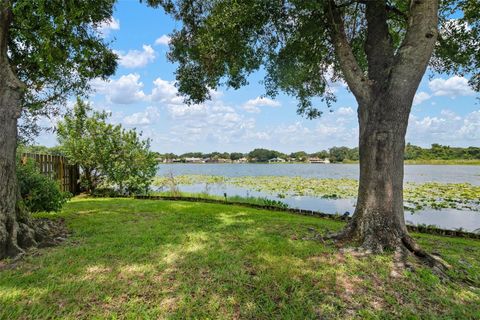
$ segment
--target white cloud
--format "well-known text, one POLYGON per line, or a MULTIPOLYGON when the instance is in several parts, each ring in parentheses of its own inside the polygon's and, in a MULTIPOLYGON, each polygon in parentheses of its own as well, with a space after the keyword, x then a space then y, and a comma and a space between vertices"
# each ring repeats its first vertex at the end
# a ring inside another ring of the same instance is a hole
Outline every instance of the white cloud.
POLYGON ((103 37, 107 37, 110 33, 111 31, 120 29, 120 22, 119 20, 112 17, 111 19, 107 20, 104 21, 99 24, 96 29, 103 37))
POLYGON ((414 106, 418 105, 428 100, 431 98, 431 95, 423 91, 419 92, 417 92, 414 97, 413 103, 413 107, 414 106))
POLYGON ((459 115, 450 110, 442 110, 439 116, 428 116, 420 118, 411 114, 409 121, 409 125, 407 133, 407 140, 416 144, 425 145, 426 142, 431 143, 437 143, 449 145, 465 145, 478 144, 480 137, 480 110, 474 111, 464 116, 459 115))
POLYGON ((468 80, 464 77, 454 76, 448 79, 443 79, 439 78, 431 80, 429 83, 429 87, 432 91, 433 95, 438 96, 447 96, 453 98, 457 96, 464 96, 473 95, 474 92, 468 84, 468 80))
POLYGON ((141 77, 137 74, 126 74, 128 75, 123 75, 117 80, 113 80, 103 81, 99 79, 96 79, 91 82, 92 88, 98 92, 105 95, 107 100, 112 103, 119 104, 131 104, 145 99, 147 97, 142 90, 143 86, 143 83, 139 81, 141 77))
POLYGON ((119 64, 127 68, 136 68, 143 67, 154 60, 156 56, 153 48, 149 45, 143 45, 143 51, 137 50, 129 50, 125 55, 121 52, 116 52, 119 57, 119 64))
POLYGON ((155 41, 155 45, 163 45, 168 46, 172 38, 167 35, 162 35, 162 36, 156 39, 155 41))
POLYGON ((242 106, 244 110, 250 113, 257 113, 261 112, 259 107, 265 106, 272 107, 278 107, 281 105, 280 102, 268 98, 262 97, 257 97, 257 98, 249 100, 242 106))
POLYGON ((350 107, 342 107, 337 110, 337 114, 343 116, 350 116, 355 114, 355 111, 350 107))
POLYGON ((467 137, 472 140, 477 142, 480 141, 480 110, 479 110, 472 112, 465 117, 463 121, 463 124, 459 131, 459 134, 464 137, 467 137))
POLYGON ((159 119, 160 115, 158 108, 150 106, 146 108, 143 112, 138 112, 130 115, 123 118, 123 123, 127 125, 148 125, 152 124, 157 120, 159 119))
POLYGON ((149 100, 153 102, 158 102, 166 104, 170 104, 181 105, 183 104, 183 98, 178 96, 177 95, 178 91, 176 87, 174 81, 169 81, 158 78, 153 81, 154 86, 150 95, 149 96, 149 100))

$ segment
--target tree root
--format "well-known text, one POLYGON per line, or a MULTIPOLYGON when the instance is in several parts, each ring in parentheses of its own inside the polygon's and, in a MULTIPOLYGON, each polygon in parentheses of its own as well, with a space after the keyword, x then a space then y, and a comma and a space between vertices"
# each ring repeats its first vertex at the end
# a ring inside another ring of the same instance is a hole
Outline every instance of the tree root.
POLYGON ((66 240, 68 233, 64 219, 58 219, 54 220, 48 219, 29 219, 18 223, 9 235, 9 242, 7 257, 11 258, 12 263, 17 261, 23 257, 30 248, 43 248, 57 245, 66 240))
POLYGON ((407 234, 402 239, 402 243, 407 250, 412 253, 415 257, 428 266, 437 274, 444 278, 448 278, 447 271, 452 267, 439 256, 428 253, 424 250, 414 241, 412 237, 407 234))
POLYGON ((395 252, 393 276, 399 275, 399 271, 407 269, 414 270, 413 265, 408 260, 409 256, 414 256, 418 261, 432 269, 432 271, 442 278, 448 278, 447 271, 452 267, 446 262, 440 256, 428 253, 420 247, 410 235, 406 235, 393 237, 390 241, 383 243, 374 234, 360 238, 355 233, 352 227, 349 225, 341 231, 336 233, 332 233, 318 237, 323 241, 328 240, 333 240, 338 246, 347 250, 352 251, 352 249, 345 249, 347 244, 357 244, 354 250, 357 256, 362 256, 374 253, 381 253, 387 250, 392 250, 395 252))

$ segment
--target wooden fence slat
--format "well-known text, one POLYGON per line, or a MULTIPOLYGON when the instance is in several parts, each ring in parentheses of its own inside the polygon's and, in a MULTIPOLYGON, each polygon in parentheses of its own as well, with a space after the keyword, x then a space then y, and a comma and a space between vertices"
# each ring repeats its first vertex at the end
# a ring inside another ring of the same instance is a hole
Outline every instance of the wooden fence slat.
POLYGON ((79 174, 79 169, 78 165, 69 165, 66 157, 62 156, 42 154, 22 153, 22 164, 28 158, 33 159, 38 167, 40 172, 54 180, 58 181, 61 190, 69 192, 75 195, 79 193, 80 189, 78 184, 79 174))

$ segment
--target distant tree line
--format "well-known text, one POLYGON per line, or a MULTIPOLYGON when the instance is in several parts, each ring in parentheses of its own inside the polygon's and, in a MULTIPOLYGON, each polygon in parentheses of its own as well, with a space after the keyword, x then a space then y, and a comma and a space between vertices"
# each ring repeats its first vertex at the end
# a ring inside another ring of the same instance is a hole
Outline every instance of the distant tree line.
MULTIPOLYGON (((202 159, 211 158, 229 159, 233 161, 245 158, 249 161, 262 162, 268 162, 269 159, 278 158, 288 159, 299 162, 306 162, 311 158, 318 158, 323 159, 328 158, 332 162, 359 161, 359 152, 358 147, 352 148, 343 146, 341 147, 333 147, 327 150, 323 150, 312 153, 308 153, 304 151, 293 152, 289 154, 280 152, 279 151, 260 148, 255 149, 247 153, 233 152, 234 153, 222 152, 203 153, 201 152, 191 152, 178 155, 172 153, 158 154, 158 158, 167 159, 201 158, 202 159)), ((436 144, 432 144, 430 148, 424 148, 408 143, 405 149, 405 160, 469 160, 480 159, 480 147, 453 147, 436 144)))
POLYGON ((313 153, 309 153, 302 151, 293 152, 289 154, 273 150, 258 148, 246 153, 234 152, 230 153, 224 152, 223 153, 217 152, 208 153, 196 152, 190 152, 178 155, 172 153, 158 154, 159 158, 168 160, 192 158, 211 159, 228 159, 235 161, 244 158, 251 162, 267 162, 271 159, 278 158, 300 162, 307 162, 309 158, 319 158, 323 159, 328 158, 333 162, 341 162, 345 160, 358 160, 358 148, 338 147, 333 147, 328 150, 324 150, 313 153))
POLYGON ((408 143, 405 150, 405 159, 410 160, 433 160, 437 159, 444 160, 473 160, 480 159, 480 147, 469 147, 465 148, 455 147, 446 146, 438 144, 432 144, 431 148, 425 149, 408 143))
MULTIPOLYGON (((359 152, 357 147, 353 148, 343 147, 333 147, 327 150, 323 150, 312 153, 308 153, 304 151, 299 151, 288 154, 273 150, 258 148, 247 153, 235 152, 230 153, 226 152, 213 152, 209 153, 197 152, 190 152, 178 155, 173 153, 156 153, 157 158, 170 160, 177 159, 195 158, 206 159, 228 159, 235 161, 244 158, 251 162, 268 162, 269 159, 278 158, 300 162, 306 162, 311 158, 318 158, 323 159, 327 158, 332 162, 337 162, 359 161, 359 152)), ((408 143, 405 149, 405 160, 475 160, 480 159, 480 147, 453 147, 436 144, 432 144, 430 148, 424 148, 408 143)), ((61 154, 62 150, 58 147, 49 148, 42 146, 32 146, 23 148, 24 152, 56 154, 61 154)))

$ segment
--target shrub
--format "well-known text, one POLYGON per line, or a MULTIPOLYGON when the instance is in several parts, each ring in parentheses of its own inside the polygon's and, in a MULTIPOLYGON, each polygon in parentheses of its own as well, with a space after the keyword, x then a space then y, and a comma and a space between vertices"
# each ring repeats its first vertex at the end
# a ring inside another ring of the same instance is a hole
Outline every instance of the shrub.
POLYGON ((97 187, 114 187, 120 194, 129 195, 147 192, 152 179, 156 173, 157 162, 155 153, 150 151, 150 139, 142 139, 141 134, 133 130, 126 130, 120 125, 114 125, 107 122, 109 114, 105 112, 94 112, 88 104, 77 98, 77 102, 72 112, 68 113, 58 124, 57 133, 61 149, 72 164, 79 164, 81 172, 81 184, 88 193, 93 193, 97 187))
POLYGON ((29 159, 26 163, 18 163, 17 168, 17 176, 22 198, 26 207, 30 212, 51 211, 59 211, 71 195, 70 193, 61 191, 57 182, 40 173, 33 160, 29 159))

